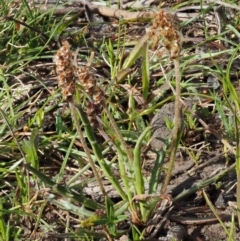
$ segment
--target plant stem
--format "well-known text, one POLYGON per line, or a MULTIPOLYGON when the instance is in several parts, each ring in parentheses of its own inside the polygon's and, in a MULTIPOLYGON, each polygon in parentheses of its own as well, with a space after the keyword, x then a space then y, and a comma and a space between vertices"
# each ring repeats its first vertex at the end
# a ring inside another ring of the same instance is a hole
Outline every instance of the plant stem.
POLYGON ((173 168, 174 168, 175 159, 178 146, 180 138, 181 131, 183 123, 182 116, 181 99, 181 88, 180 84, 181 80, 180 66, 179 61, 179 57, 173 60, 174 63, 175 75, 176 90, 175 93, 175 105, 174 126, 172 142, 170 150, 170 154, 168 168, 166 176, 164 180, 164 181, 161 192, 164 193, 166 192, 168 184, 169 184, 173 168))
POLYGON ((133 155, 129 148, 128 148, 126 143, 125 140, 124 140, 122 135, 118 128, 116 123, 111 114, 108 110, 106 106, 104 109, 114 130, 116 132, 117 138, 118 136, 120 143, 121 141, 122 147, 123 147, 125 151, 129 161, 133 163, 133 155))
POLYGON ((111 167, 106 162, 103 157, 102 152, 98 144, 94 134, 93 130, 90 125, 89 121, 87 117, 84 113, 80 106, 75 103, 75 107, 78 109, 81 120, 84 125, 87 137, 88 137, 88 141, 89 141, 92 147, 93 152, 97 160, 99 165, 100 165, 101 169, 117 191, 119 193, 123 200, 127 200, 127 197, 120 184, 116 177, 113 174, 111 170, 111 167))
POLYGON ((102 192, 105 197, 107 195, 101 180, 97 171, 94 163, 91 157, 91 155, 88 147, 82 132, 80 127, 76 112, 77 112, 75 106, 73 102, 73 101, 72 97, 68 102, 70 107, 73 119, 75 123, 76 128, 82 144, 88 160, 91 166, 93 173, 96 178, 102 192))

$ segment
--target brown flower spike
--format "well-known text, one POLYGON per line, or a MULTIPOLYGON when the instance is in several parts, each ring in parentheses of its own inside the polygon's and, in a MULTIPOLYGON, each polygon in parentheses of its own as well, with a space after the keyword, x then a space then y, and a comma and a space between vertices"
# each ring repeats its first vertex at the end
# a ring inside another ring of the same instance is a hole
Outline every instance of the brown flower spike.
POLYGON ((78 79, 86 93, 88 94, 91 99, 87 104, 87 107, 86 112, 89 120, 92 126, 96 127, 98 126, 98 122, 96 118, 96 113, 100 113, 105 102, 104 95, 104 93, 100 87, 98 86, 94 77, 89 71, 86 67, 80 67, 77 69, 77 73, 78 79))
POLYGON ((62 46, 57 52, 54 59, 54 63, 56 64, 56 72, 58 80, 58 85, 62 91, 63 98, 69 102, 73 101, 72 97, 75 91, 76 78, 79 81, 85 91, 91 99, 87 105, 87 110, 86 110, 89 120, 92 125, 96 126, 96 113, 100 113, 99 112, 104 104, 104 94, 100 87, 98 86, 94 77, 89 71, 86 67, 80 67, 74 66, 73 59, 73 55, 70 49, 70 45, 67 41, 63 41, 62 46))
POLYGON ((75 91, 75 82, 74 69, 72 61, 72 51, 71 53, 69 42, 65 41, 61 44, 63 45, 57 52, 54 59, 54 62, 56 66, 56 72, 58 80, 58 85, 62 90, 62 94, 64 99, 67 100, 72 97, 75 91))
POLYGON ((95 105, 99 105, 104 104, 104 94, 100 87, 98 86, 97 85, 96 81, 92 74, 90 73, 86 67, 79 67, 77 70, 77 75, 80 82, 83 88, 87 94, 91 97, 94 104, 95 105))
POLYGON ((153 47, 155 50, 158 45, 160 40, 162 39, 162 43, 165 48, 166 48, 170 55, 171 59, 175 59, 178 58, 181 48, 181 37, 173 20, 174 20, 173 16, 169 13, 164 12, 161 8, 159 12, 154 19, 152 26, 149 32, 149 36, 153 38, 153 47))

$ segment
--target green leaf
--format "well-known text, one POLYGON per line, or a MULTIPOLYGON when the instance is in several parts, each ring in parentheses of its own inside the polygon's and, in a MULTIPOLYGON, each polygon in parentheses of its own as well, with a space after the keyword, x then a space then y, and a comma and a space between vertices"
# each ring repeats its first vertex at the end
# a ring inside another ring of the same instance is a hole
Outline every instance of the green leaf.
POLYGON ((148 51, 148 44, 147 42, 143 44, 142 53, 142 86, 143 96, 146 101, 148 97, 149 88, 150 72, 149 60, 148 51))
POLYGON ((26 155, 25 157, 27 162, 27 163, 31 163, 34 168, 39 169, 39 164, 37 152, 36 148, 37 144, 38 134, 38 128, 34 128, 31 134, 30 140, 23 140, 22 145, 22 149, 26 155))
POLYGON ((138 42, 130 53, 128 57, 124 63, 123 64, 122 69, 130 68, 135 62, 136 60, 140 55, 141 54, 143 45, 147 42, 149 38, 148 34, 147 34, 138 42))
POLYGON ((115 236, 116 234, 116 230, 115 221, 114 223, 115 219, 114 207, 113 203, 107 195, 105 199, 106 208, 107 212, 108 222, 107 224, 110 235, 115 236))

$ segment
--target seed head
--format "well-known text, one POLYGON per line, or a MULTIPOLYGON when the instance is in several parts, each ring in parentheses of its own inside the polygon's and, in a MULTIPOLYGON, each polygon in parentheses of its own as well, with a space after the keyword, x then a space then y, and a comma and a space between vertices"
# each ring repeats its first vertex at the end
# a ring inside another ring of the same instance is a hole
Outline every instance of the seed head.
MULTIPOLYGON (((179 55, 181 47, 181 37, 179 33, 175 24, 173 16, 169 13, 164 12, 161 8, 156 16, 149 31, 149 36, 154 39, 153 40, 153 48, 156 49, 160 40, 162 40, 163 46, 166 48, 170 55, 171 59, 176 59, 179 55)), ((161 52, 157 54, 161 55, 161 52)))
POLYGON ((67 99, 71 98, 75 91, 75 82, 74 69, 72 61, 72 52, 71 52, 69 43, 65 40, 62 44, 62 46, 57 52, 54 58, 54 62, 56 66, 56 72, 58 81, 58 85, 62 90, 62 92, 63 98, 67 100, 67 99))

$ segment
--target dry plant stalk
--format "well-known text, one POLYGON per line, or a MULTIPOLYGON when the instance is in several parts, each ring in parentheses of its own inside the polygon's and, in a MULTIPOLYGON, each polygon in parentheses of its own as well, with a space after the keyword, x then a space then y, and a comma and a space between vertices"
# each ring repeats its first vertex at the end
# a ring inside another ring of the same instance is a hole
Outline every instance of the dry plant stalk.
MULTIPOLYGON (((179 59, 181 48, 181 36, 174 21, 174 17, 169 13, 167 13, 160 9, 154 20, 151 28, 149 32, 149 37, 153 38, 153 48, 157 49, 156 48, 160 40, 163 45, 168 52, 171 60, 174 62, 175 78, 176 87, 175 94, 175 108, 174 123, 174 127, 172 141, 170 148, 170 153, 168 169, 161 192, 165 193, 171 177, 172 171, 174 167, 175 159, 178 145, 181 133, 181 129, 183 121, 182 119, 181 96, 181 86, 180 88, 181 77, 179 59)), ((158 50, 157 54, 161 56, 161 52, 158 50)))
POLYGON ((63 45, 57 52, 54 59, 54 63, 56 64, 56 70, 58 82, 58 86, 61 88, 63 97, 69 104, 71 110, 72 116, 74 120, 78 134, 82 143, 83 147, 94 174, 98 182, 100 187, 103 194, 106 195, 106 193, 104 187, 96 169, 95 165, 91 157, 89 149, 85 140, 78 121, 76 108, 74 104, 73 96, 75 92, 76 77, 75 76, 76 68, 73 63, 73 55, 70 49, 70 44, 66 41, 65 41, 61 44, 63 45))

